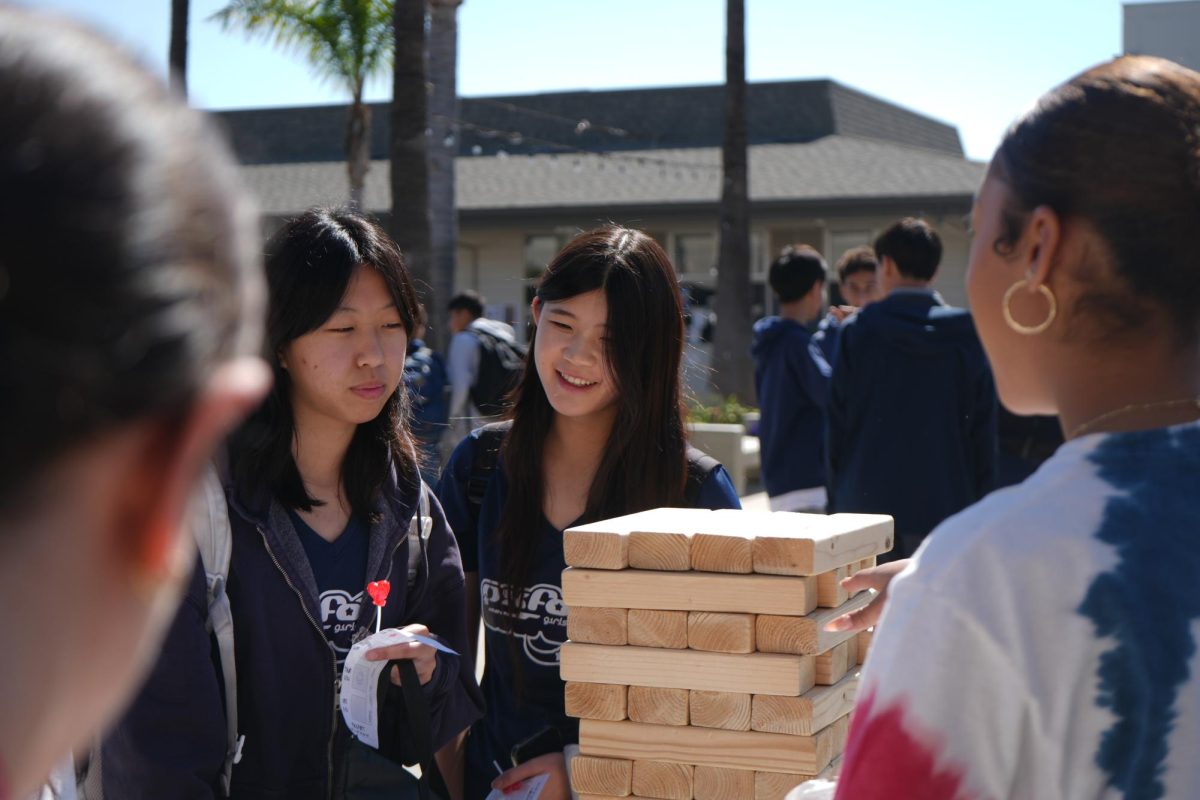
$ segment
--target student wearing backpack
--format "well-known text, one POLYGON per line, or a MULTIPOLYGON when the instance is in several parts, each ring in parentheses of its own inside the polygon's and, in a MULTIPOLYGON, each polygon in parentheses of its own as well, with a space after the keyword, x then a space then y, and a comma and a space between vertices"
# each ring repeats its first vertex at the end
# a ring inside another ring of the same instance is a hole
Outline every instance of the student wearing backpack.
MULTIPOLYGON (((230 439, 225 484, 232 541, 227 593, 234 622, 238 733, 245 737, 228 795, 237 799, 325 800, 345 796, 346 785, 368 770, 403 798, 408 773, 350 737, 336 705, 342 663, 352 643, 374 629, 375 610, 363 592, 369 581, 389 580, 392 588, 382 615, 383 626, 430 634, 466 654, 463 579, 456 542, 417 467, 413 438, 403 422, 407 395, 401 384, 407 341, 415 326, 417 301, 399 250, 377 225, 354 211, 316 209, 288 222, 267 245, 269 291, 268 347, 276 384, 267 401, 230 439), (415 515, 421 536, 409 535, 415 515)), ((207 634, 204 575, 197 571, 146 689, 102 750, 104 795, 115 799, 217 797, 227 741, 221 675, 207 634)), ((481 702, 470 661, 414 643, 374 650, 368 659, 412 659, 430 709, 432 747, 441 748, 480 716, 481 702)), ((410 756, 416 743, 403 740, 400 754, 410 756)))
MULTIPOLYGON (((217 441, 266 394, 270 373, 257 356, 262 334, 262 281, 254 214, 219 134, 156 78, 107 40, 61 17, 3 5, 0 13, 0 290, 0 743, 0 799, 26 799, 72 751, 84 750, 124 707, 151 665, 191 570, 193 547, 181 518, 194 478, 217 441)), ((70 788, 69 765, 57 777, 70 788)))
POLYGON ((459 439, 488 418, 498 418, 506 410, 506 395, 516 384, 521 374, 527 350, 517 342, 512 327, 505 323, 483 317, 484 301, 476 292, 466 291, 454 296, 448 304, 450 330, 454 334, 449 347, 447 368, 451 387, 450 412, 452 441, 459 439))
POLYGON ((463 551, 471 602, 482 603, 482 615, 472 612, 468 627, 475 632, 481 617, 486 630, 486 663, 483 687, 488 713, 472 729, 466 744, 466 799, 479 800, 494 786, 504 787, 538 774, 551 774, 541 800, 559 800, 569 795, 563 748, 577 741, 578 725, 564 714, 564 687, 558 671, 558 651, 566 636, 560 577, 565 566, 561 530, 573 525, 661 506, 741 507, 727 473, 715 460, 687 447, 679 382, 685 326, 674 269, 660 246, 642 232, 610 225, 575 237, 548 265, 531 308, 536 327, 509 419, 477 430, 459 444, 443 473, 437 492, 463 551), (509 768, 511 750, 522 742, 522 765, 497 776, 496 764, 509 768))

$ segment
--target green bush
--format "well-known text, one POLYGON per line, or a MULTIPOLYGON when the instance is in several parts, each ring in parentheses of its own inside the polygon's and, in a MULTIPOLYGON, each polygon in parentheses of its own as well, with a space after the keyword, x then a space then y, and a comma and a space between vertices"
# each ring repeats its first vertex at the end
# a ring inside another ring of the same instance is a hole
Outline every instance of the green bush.
POLYGON ((690 422, 736 424, 742 424, 744 415, 749 412, 757 412, 756 408, 742 405, 735 395, 730 395, 717 405, 710 405, 692 404, 688 410, 687 419, 690 422))

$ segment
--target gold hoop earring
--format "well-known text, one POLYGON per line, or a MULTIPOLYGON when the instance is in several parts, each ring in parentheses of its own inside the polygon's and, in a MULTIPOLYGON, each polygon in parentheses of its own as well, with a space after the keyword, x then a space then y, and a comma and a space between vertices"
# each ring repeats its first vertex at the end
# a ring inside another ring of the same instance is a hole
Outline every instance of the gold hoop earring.
POLYGON ((1039 284, 1037 290, 1046 298, 1049 305, 1049 311, 1045 320, 1039 324, 1034 326, 1025 325, 1016 321, 1011 312, 1010 304, 1013 296, 1019 289, 1028 286, 1028 280, 1022 279, 1014 283, 1005 293, 1002 303, 1002 310, 1005 321, 1010 328, 1023 335, 1036 335, 1048 329, 1057 316, 1057 302, 1055 296, 1051 290, 1043 284, 1039 284))

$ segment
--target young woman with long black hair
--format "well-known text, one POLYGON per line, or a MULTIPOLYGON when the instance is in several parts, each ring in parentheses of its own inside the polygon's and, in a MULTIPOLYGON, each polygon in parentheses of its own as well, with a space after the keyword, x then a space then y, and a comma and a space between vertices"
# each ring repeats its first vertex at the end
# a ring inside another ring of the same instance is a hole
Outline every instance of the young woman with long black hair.
POLYGON ((577 725, 564 714, 563 684, 558 673, 558 649, 567 636, 560 578, 564 565, 561 530, 573 525, 662 506, 741 507, 726 471, 687 446, 680 382, 684 327, 680 292, 673 268, 661 247, 640 231, 610 225, 575 237, 550 263, 540 281, 531 309, 535 326, 523 379, 514 392, 509 421, 477 430, 457 447, 439 483, 439 495, 463 551, 468 587, 481 601, 481 614, 471 613, 469 629, 476 630, 480 616, 486 629, 485 717, 473 727, 466 745, 466 797, 473 799, 537 774, 550 773, 543 800, 569 796, 562 748, 577 740, 577 725), (511 766, 510 750, 526 741, 526 763, 497 775, 497 765, 511 766))
MULTIPOLYGON (((241 760, 232 770, 231 798, 324 799, 341 796, 343 767, 354 747, 337 706, 341 665, 353 642, 374 628, 375 613, 363 590, 369 582, 389 580, 393 588, 382 612, 382 627, 402 627, 418 634, 434 633, 460 654, 466 652, 462 572, 457 547, 436 501, 428 504, 431 527, 419 558, 410 558, 410 522, 431 490, 421 480, 414 443, 405 423, 406 393, 401 382, 408 338, 416 327, 417 299, 398 248, 375 223, 355 211, 316 209, 288 222, 268 245, 266 263, 269 292, 268 355, 276 383, 266 401, 232 437, 228 449, 227 493, 233 546, 228 588, 235 636, 239 733, 245 737, 241 760)), ((215 795, 227 739, 220 688, 205 623, 204 573, 198 572, 168 638, 166 650, 141 698, 103 750, 106 797, 195 798, 215 795)), ((370 660, 412 659, 431 708, 433 748, 451 741, 481 713, 470 661, 441 653, 425 644, 407 643, 371 651, 370 660)))

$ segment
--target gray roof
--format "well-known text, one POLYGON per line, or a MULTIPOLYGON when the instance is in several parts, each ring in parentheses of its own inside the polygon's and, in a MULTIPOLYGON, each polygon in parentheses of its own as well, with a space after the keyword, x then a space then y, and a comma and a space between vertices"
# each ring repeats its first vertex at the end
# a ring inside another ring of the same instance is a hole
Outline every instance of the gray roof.
MULTIPOLYGON (((560 209, 611 209, 716 207, 721 187, 721 148, 706 147, 611 152, 602 154, 461 156, 457 159, 456 178, 457 203, 464 218, 497 214, 519 214, 560 209)), ((985 165, 954 155, 856 136, 833 135, 808 143, 751 145, 749 152, 751 200, 757 205, 830 205, 922 200, 968 202, 982 179, 985 165)), ((244 177, 258 197, 265 213, 274 216, 291 214, 315 204, 344 202, 349 192, 344 162, 320 162, 250 165, 241 167, 244 177)), ((382 212, 390 208, 388 161, 374 160, 368 173, 364 206, 382 212)))
MULTIPOLYGON (((626 151, 720 146, 724 120, 724 89, 723 85, 600 91, 576 91, 514 96, 460 98, 458 116, 460 129, 456 144, 460 155, 492 155, 502 150, 512 154, 626 151)), ((961 156, 962 148, 956 128, 827 79, 749 84, 747 91, 747 124, 749 144, 807 143, 833 135, 856 136, 961 156)), ((296 163, 343 160, 347 105, 290 108, 274 108, 216 112, 240 161, 246 164, 296 163)), ((370 153, 373 159, 388 157, 391 103, 371 103, 370 153)))

